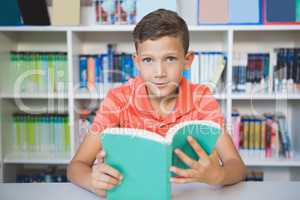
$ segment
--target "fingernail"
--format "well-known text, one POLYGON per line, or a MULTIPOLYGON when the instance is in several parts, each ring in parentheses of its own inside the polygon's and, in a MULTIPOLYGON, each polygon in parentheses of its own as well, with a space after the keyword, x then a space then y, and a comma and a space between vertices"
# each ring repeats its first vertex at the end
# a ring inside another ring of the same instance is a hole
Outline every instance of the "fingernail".
POLYGON ((174 179, 172 178, 170 178, 170 182, 174 182, 174 179))
POLYGON ((192 136, 188 136, 187 139, 190 141, 192 141, 192 136))
POLYGON ((173 171, 176 169, 174 167, 170 167, 170 171, 174 172, 173 171))
POLYGON ((179 149, 175 149, 175 153, 178 154, 179 153, 179 149))
POLYGON ((123 176, 122 177, 121 175, 120 180, 123 180, 123 176))

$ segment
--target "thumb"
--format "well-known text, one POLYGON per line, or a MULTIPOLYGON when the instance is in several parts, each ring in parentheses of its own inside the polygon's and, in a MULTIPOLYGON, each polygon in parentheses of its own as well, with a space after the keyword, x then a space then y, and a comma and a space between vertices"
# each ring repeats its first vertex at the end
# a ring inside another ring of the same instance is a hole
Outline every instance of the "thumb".
POLYGON ((104 150, 101 150, 96 156, 96 162, 102 162, 103 163, 104 162, 105 154, 104 150))
POLYGON ((214 159, 214 160, 219 162, 219 155, 216 149, 214 148, 210 156, 212 156, 210 157, 214 159))

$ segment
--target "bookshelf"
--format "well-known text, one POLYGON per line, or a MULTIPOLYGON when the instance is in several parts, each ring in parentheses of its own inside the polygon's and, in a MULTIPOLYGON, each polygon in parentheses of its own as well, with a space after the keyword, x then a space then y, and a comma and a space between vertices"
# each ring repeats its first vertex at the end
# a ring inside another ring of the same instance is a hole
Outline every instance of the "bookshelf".
MULTIPOLYGON (((134 26, 128 25, 112 25, 100 26, 70 27, 0 27, 0 70, 1 74, 0 93, 0 140, 1 144, 0 155, 0 181, 12 180, 14 173, 14 166, 32 164, 66 165, 74 154, 78 145, 78 107, 88 101, 92 107, 97 107, 107 91, 105 89, 101 94, 79 90, 79 64, 78 55, 105 52, 107 43, 117 43, 117 51, 134 52, 131 34, 134 26), (51 111, 58 111, 67 113, 69 118, 70 138, 70 152, 63 157, 48 155, 48 157, 33 157, 27 158, 8 156, 7 151, 6 137, 12 131, 11 122, 11 114, 22 109, 17 106, 16 100, 20 100, 38 111, 49 105, 51 111), (9 54, 10 50, 19 51, 62 51, 67 52, 68 90, 64 93, 32 93, 12 94, 12 85, 5 82, 9 64, 9 54)), ((270 111, 280 104, 286 105, 287 118, 289 122, 293 145, 295 150, 295 157, 289 160, 275 159, 263 159, 244 156, 245 164, 251 168, 263 168, 266 172, 279 170, 286 177, 295 177, 294 171, 300 169, 300 126, 297 120, 300 116, 300 93, 290 94, 236 94, 231 91, 232 79, 232 68, 235 51, 268 51, 272 48, 279 47, 297 47, 300 43, 300 26, 293 25, 289 26, 202 26, 190 25, 191 43, 190 49, 201 51, 223 51, 227 54, 228 60, 226 72, 226 80, 222 92, 215 95, 222 106, 229 129, 230 127, 232 109, 238 107, 240 111, 250 112, 249 104, 254 104, 259 112, 270 111)), ((282 177, 275 173, 266 173, 265 180, 278 180, 282 177)))

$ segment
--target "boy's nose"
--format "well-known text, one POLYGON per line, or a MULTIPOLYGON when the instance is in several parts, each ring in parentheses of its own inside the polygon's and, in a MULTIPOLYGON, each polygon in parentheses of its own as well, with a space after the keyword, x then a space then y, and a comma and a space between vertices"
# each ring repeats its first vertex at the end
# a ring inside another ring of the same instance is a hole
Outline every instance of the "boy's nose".
POLYGON ((158 77, 162 77, 166 76, 165 70, 163 65, 164 64, 161 63, 157 64, 155 72, 155 76, 158 77))

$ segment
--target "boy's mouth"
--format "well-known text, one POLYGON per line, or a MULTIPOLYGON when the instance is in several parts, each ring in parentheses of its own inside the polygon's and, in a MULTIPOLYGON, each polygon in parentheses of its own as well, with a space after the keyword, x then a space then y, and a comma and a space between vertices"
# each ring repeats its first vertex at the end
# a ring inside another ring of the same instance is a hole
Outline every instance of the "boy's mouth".
POLYGON ((170 82, 152 82, 153 84, 159 87, 161 87, 165 86, 170 82))

